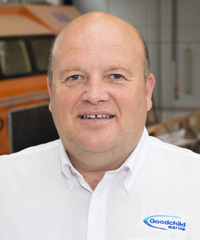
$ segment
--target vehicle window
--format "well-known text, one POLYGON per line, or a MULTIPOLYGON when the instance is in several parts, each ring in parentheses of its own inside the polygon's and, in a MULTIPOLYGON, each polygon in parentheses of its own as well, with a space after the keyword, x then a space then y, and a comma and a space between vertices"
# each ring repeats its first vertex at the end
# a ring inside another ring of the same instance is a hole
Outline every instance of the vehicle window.
POLYGON ((17 39, 16 40, 12 39, 13 40, 0 40, 0 58, 1 70, 4 75, 7 76, 30 73, 32 71, 31 66, 30 59, 29 59, 25 43, 23 40, 17 39))
POLYGON ((53 40, 52 38, 40 38, 36 39, 32 39, 31 42, 31 43, 33 50, 33 52, 36 63, 37 70, 42 71, 42 72, 47 70, 48 63, 48 59, 49 53, 53 40))

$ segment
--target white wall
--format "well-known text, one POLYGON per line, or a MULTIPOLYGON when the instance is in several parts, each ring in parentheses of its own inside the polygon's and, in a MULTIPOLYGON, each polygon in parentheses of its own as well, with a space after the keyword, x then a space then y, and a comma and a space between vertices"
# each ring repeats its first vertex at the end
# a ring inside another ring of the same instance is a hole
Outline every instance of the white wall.
POLYGON ((132 23, 141 33, 144 37, 149 48, 152 72, 155 73, 157 83, 154 94, 155 105, 164 108, 160 115, 161 120, 164 121, 185 113, 196 108, 200 109, 200 0, 177 0, 178 6, 177 46, 177 61, 174 65, 172 61, 172 6, 170 0, 101 0, 74 0, 75 6, 83 13, 94 11, 105 11, 120 17, 132 23), (185 71, 186 67, 184 61, 184 53, 186 48, 190 48, 191 52, 191 67, 192 71, 191 80, 191 94, 187 94, 184 89, 185 75, 185 71), (174 85, 178 85, 179 89, 178 98, 175 98, 174 89, 174 85), (184 108, 184 110, 180 112, 180 108, 184 108))

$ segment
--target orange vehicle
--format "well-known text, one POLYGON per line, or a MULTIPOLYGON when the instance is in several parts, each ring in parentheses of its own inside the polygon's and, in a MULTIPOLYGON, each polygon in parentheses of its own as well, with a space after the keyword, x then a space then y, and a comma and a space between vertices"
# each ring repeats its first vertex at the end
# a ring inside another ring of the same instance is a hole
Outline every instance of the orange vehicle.
POLYGON ((73 19, 81 15, 73 6, 30 5, 9 5, 0 7, 0 98, 0 154, 5 154, 21 150, 26 147, 52 140, 58 137, 48 109, 48 103, 49 99, 46 85, 48 57, 49 51, 54 38, 63 27, 73 19))

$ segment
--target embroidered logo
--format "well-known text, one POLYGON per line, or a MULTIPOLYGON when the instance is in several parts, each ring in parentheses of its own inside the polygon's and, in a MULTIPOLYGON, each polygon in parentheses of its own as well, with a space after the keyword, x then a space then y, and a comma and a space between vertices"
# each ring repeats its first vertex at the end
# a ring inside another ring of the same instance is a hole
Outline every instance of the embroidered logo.
POLYGON ((177 216, 161 215, 155 215, 147 217, 143 220, 144 222, 144 223, 150 227, 163 230, 170 230, 170 229, 174 230, 178 230, 185 231, 186 229, 186 222, 181 219, 181 218, 177 216))

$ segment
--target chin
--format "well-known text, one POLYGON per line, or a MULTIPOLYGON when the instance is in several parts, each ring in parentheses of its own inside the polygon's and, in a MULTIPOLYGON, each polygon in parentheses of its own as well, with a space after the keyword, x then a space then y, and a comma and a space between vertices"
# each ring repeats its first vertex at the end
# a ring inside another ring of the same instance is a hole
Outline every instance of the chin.
POLYGON ((110 151, 114 149, 116 147, 112 146, 108 145, 110 144, 105 144, 101 145, 101 144, 96 143, 94 144, 82 144, 82 147, 81 145, 82 150, 87 151, 85 152, 96 153, 102 153, 110 151))

